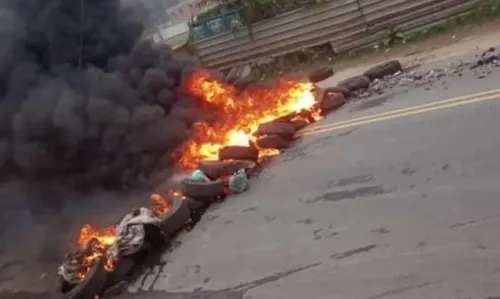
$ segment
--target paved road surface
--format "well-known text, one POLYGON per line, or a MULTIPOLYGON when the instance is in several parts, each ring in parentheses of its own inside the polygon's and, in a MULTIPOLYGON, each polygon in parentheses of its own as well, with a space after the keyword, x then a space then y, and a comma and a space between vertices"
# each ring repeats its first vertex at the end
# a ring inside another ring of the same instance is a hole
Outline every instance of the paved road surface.
MULTIPOLYGON (((327 130, 307 136, 285 154, 279 157, 253 182, 249 191, 212 208, 193 231, 181 237, 179 246, 162 258, 162 263, 129 287, 129 293, 118 297, 125 299, 195 298, 240 299, 303 299, 462 298, 483 298, 500 295, 500 129, 500 95, 479 101, 390 118, 378 117, 372 123, 353 125, 345 129, 327 130)), ((500 71, 480 81, 466 75, 434 84, 431 90, 419 88, 387 98, 369 99, 349 104, 317 125, 326 125, 371 115, 481 92, 498 88, 500 71)))
MULTIPOLYGON (((129 289, 138 292, 134 298, 170 298, 163 292, 168 292, 174 298, 322 299, 331 298, 371 299, 388 298, 481 298, 500 295, 500 235, 497 230, 500 223, 500 133, 500 96, 495 99, 426 112, 308 136, 266 170, 253 184, 249 192, 212 209, 194 231, 182 237, 182 246, 164 257, 167 264, 129 289)), ((373 99, 351 104, 325 120, 327 124, 498 88, 499 74, 478 81, 466 75, 434 86, 430 91, 421 88, 387 99, 373 99)))

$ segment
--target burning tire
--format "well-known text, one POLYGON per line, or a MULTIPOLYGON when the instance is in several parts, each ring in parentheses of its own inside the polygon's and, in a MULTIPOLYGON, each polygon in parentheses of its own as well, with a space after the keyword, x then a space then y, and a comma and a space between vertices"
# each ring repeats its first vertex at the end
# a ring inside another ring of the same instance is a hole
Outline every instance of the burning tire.
POLYGON ((203 182, 194 181, 188 178, 181 181, 181 188, 184 195, 188 196, 194 199, 202 199, 204 200, 209 199, 213 199, 224 193, 225 183, 221 180, 217 180, 213 181, 203 182))
POLYGON ((340 82, 337 86, 337 88, 347 90, 349 94, 350 93, 357 90, 364 89, 368 88, 371 82, 371 80, 367 77, 363 75, 361 76, 357 76, 346 79, 340 82))
POLYGON ((209 178, 213 180, 218 179, 222 177, 231 175, 238 170, 243 168, 248 172, 255 168, 256 163, 252 161, 235 160, 227 161, 222 161, 206 160, 200 162, 198 168, 209 178))
POLYGON ((321 68, 309 73, 309 81, 312 83, 316 83, 324 80, 332 76, 333 76, 334 72, 332 68, 321 68))
POLYGON ((296 131, 300 130, 305 127, 310 123, 304 119, 300 118, 297 119, 293 120, 290 122, 294 127, 296 131))
POLYGON ((274 121, 270 122, 259 125, 258 129, 258 133, 261 135, 278 135, 285 138, 289 138, 289 139, 293 137, 296 131, 295 127, 291 124, 286 122, 277 121, 274 121))
POLYGON ((178 196, 174 196, 170 199, 171 203, 170 208, 167 213, 159 217, 162 223, 164 233, 170 237, 174 237, 184 226, 190 217, 190 210, 187 201, 178 196))
POLYGON ((134 269, 136 265, 136 259, 131 256, 124 256, 119 262, 115 267, 115 268, 112 272, 108 273, 106 282, 103 288, 104 290, 109 288, 119 283, 124 280, 124 278, 131 274, 134 269))
POLYGON ((262 137, 257 140, 257 144, 260 148, 267 149, 283 149, 289 147, 291 141, 279 135, 267 135, 262 137))
POLYGON ((325 94, 321 103, 321 108, 322 112, 329 112, 340 107, 345 104, 345 98, 343 94, 341 93, 325 93, 325 94))
POLYGON ((68 287, 67 283, 61 279, 60 284, 60 292, 64 294, 59 298, 70 299, 91 299, 98 295, 103 289, 106 283, 108 275, 107 271, 105 269, 106 259, 102 256, 91 268, 83 280, 78 284, 73 287, 68 287))
POLYGON ((386 76, 394 74, 398 72, 398 71, 402 71, 402 66, 399 60, 392 60, 392 61, 386 62, 375 66, 366 71, 364 74, 367 77, 371 80, 382 78, 386 76))
POLYGON ((257 162, 258 160, 259 153, 257 149, 252 147, 246 146, 226 146, 219 151, 219 160, 223 161, 224 160, 245 160, 250 161, 257 162))
POLYGON ((343 93, 341 94, 345 97, 348 97, 349 95, 349 90, 346 88, 342 86, 339 86, 335 87, 329 87, 324 89, 323 92, 324 92, 323 96, 327 94, 328 93, 343 93))

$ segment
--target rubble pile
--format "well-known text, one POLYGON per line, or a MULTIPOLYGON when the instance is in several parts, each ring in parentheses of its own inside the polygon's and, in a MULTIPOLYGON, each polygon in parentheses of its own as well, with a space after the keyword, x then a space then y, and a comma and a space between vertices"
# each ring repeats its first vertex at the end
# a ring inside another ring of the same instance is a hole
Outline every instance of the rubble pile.
POLYGON ((471 62, 460 61, 455 63, 450 63, 445 67, 422 71, 399 71, 393 74, 385 76, 381 78, 373 80, 368 88, 356 90, 350 93, 350 97, 357 99, 367 98, 376 95, 380 95, 394 90, 400 88, 407 89, 424 86, 429 86, 436 82, 445 78, 458 76, 461 77, 467 73, 471 73, 475 78, 480 79, 484 78, 491 74, 495 68, 500 67, 500 54, 496 52, 496 48, 491 48, 480 54, 475 55, 475 60, 471 62))

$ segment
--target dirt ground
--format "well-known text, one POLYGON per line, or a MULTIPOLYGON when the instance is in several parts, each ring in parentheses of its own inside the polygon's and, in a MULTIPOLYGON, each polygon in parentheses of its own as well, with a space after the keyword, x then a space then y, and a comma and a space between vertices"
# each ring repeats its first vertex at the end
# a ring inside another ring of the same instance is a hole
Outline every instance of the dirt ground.
MULTIPOLYGON (((336 73, 333 77, 325 80, 324 84, 331 86, 346 78, 358 75, 368 68, 381 62, 393 59, 398 59, 402 61, 405 67, 410 67, 416 65, 433 62, 478 51, 483 50, 500 45, 500 20, 481 25, 469 26, 436 36, 421 42, 412 43, 392 49, 388 51, 376 51, 368 53, 356 58, 334 62, 333 67, 336 73)), ((307 73, 306 70, 285 75, 287 78, 296 79, 304 78, 307 73)))

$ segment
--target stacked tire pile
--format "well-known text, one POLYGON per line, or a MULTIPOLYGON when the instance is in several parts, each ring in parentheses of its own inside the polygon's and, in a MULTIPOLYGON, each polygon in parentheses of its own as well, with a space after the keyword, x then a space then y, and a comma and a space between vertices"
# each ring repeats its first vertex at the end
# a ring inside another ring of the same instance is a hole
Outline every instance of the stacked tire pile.
POLYGON ((387 76, 389 76, 401 71, 402 71, 402 67, 401 63, 397 60, 392 60, 375 66, 371 68, 366 71, 361 75, 349 78, 342 81, 338 83, 337 88, 347 97, 353 96, 357 93, 363 92, 369 88, 372 82, 376 80, 383 79, 387 76))
MULTIPOLYGON (((348 78, 338 83, 336 87, 332 87, 324 89, 324 93, 320 102, 320 108, 323 113, 328 113, 338 108, 344 104, 346 100, 354 96, 358 93, 363 92, 370 87, 371 83, 376 80, 383 79, 398 72, 402 71, 402 66, 399 60, 394 60, 382 63, 371 68, 366 71, 361 75, 348 78)), ((314 71, 309 74, 309 80, 313 83, 317 83, 331 77, 334 73, 332 69, 328 68, 323 68, 314 71)))
POLYGON ((199 162, 198 168, 209 180, 196 180, 190 177, 184 178, 181 182, 181 186, 182 194, 187 197, 204 205, 208 205, 223 198, 231 192, 228 191, 229 177, 239 170, 244 169, 247 176, 251 176, 257 165, 259 152, 256 148, 243 146, 229 146, 222 149, 219 153, 219 160, 204 160, 199 162))
MULTIPOLYGON (((211 203, 223 199, 228 193, 228 179, 232 174, 241 169, 245 170, 247 176, 251 177, 257 168, 259 159, 259 149, 276 149, 281 150, 290 146, 294 139, 296 132, 315 121, 309 111, 301 111, 260 125, 257 132, 256 145, 246 146, 228 146, 221 149, 218 160, 201 161, 198 167, 209 180, 203 181, 196 181, 190 178, 185 178, 181 182, 182 197, 170 194, 167 198, 170 203, 170 211, 161 217, 163 244, 168 244, 183 229, 191 229, 211 203)), ((140 260, 136 255, 123 258, 111 273, 105 270, 106 260, 104 256, 94 264, 84 279, 77 285, 69 288, 63 283, 59 284, 57 298, 64 299, 92 299, 111 287, 123 280, 133 271, 140 260)), ((362 75, 346 79, 334 87, 324 89, 316 88, 316 96, 319 107, 324 114, 334 110, 343 105, 350 96, 358 91, 367 89, 373 81, 403 70, 399 61, 389 61, 369 69, 362 75)), ((321 69, 309 74, 309 80, 313 83, 320 82, 333 75, 333 69, 321 69)), ((238 88, 243 89, 253 81, 249 78, 241 79, 238 88)))

